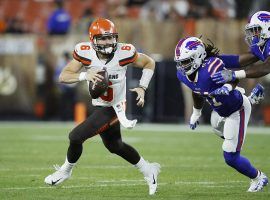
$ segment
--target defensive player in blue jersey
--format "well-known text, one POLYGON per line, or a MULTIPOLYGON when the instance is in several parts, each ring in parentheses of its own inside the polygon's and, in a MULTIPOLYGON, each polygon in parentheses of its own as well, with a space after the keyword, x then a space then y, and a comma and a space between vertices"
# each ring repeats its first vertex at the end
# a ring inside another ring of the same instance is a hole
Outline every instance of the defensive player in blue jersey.
POLYGON ((262 190, 262 188, 268 184, 268 179, 264 173, 254 167, 247 158, 240 155, 241 149, 245 139, 246 131, 251 112, 251 105, 247 97, 235 88, 237 83, 235 82, 224 84, 215 83, 210 76, 224 69, 224 64, 211 49, 206 51, 205 45, 203 43, 199 38, 193 37, 189 37, 180 40, 175 49, 175 60, 177 63, 177 78, 191 89, 194 102, 193 111, 190 120, 190 128, 195 129, 198 123, 204 103, 205 99, 209 102, 213 110, 217 112, 219 116, 226 117, 223 133, 225 138, 222 146, 224 159, 227 164, 252 180, 248 192, 256 192, 262 190))
MULTIPOLYGON (((252 65, 236 71, 228 70, 219 71, 212 76, 213 80, 218 83, 224 83, 236 80, 236 79, 251 78, 258 78, 270 73, 270 57, 269 59, 270 51, 270 12, 264 11, 260 11, 253 14, 245 28, 245 35, 246 33, 245 39, 250 48, 250 50, 254 56, 252 59, 252 55, 245 55, 245 63, 250 64, 255 62, 259 60, 263 61, 265 63, 260 63, 256 65, 252 65)), ((230 68, 230 69, 243 67, 243 60, 244 59, 240 60, 238 55, 231 55, 231 56, 225 55, 220 58, 226 63, 227 62, 226 68, 230 68)))

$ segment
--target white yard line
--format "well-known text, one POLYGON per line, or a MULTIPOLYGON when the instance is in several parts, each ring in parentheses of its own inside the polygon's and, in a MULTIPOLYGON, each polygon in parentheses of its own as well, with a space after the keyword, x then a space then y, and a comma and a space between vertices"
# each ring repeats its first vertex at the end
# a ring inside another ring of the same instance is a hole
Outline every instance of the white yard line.
MULTIPOLYGON (((0 188, 0 190, 27 190, 48 189, 63 189, 82 188, 86 188, 107 187, 116 187, 123 186, 128 187, 133 186, 146 185, 145 181, 141 180, 131 180, 121 179, 119 180, 111 180, 97 181, 97 182, 93 184, 83 185, 76 185, 60 186, 54 187, 56 186, 47 186, 27 187, 12 187, 0 188)), ((176 185, 200 185, 204 187, 225 187, 223 188, 235 187, 235 185, 231 185, 229 184, 236 183, 245 183, 245 181, 223 181, 219 182, 207 181, 177 181, 173 184, 176 185)), ((172 184, 174 183, 170 183, 162 182, 158 184, 160 185, 158 186, 172 184)))
MULTIPOLYGON (((140 182, 136 183, 127 183, 109 184, 101 183, 96 184, 82 185, 78 185, 60 186, 56 186, 58 187, 52 186, 47 186, 29 187, 14 187, 0 188, 0 190, 26 190, 43 189, 64 189, 81 188, 88 188, 105 187, 113 187, 126 186, 124 187, 135 186, 143 185, 147 186, 146 183, 140 182)), ((159 183, 159 185, 165 185, 168 183, 159 183)))
MULTIPOLYGON (((212 133, 212 129, 210 125, 201 125, 195 130, 190 130, 187 124, 160 124, 144 123, 140 123, 132 130, 122 129, 128 132, 138 131, 155 132, 190 132, 195 133, 208 132, 212 133)), ((0 122, 0 129, 3 128, 11 129, 20 127, 24 128, 35 129, 39 128, 46 129, 54 129, 61 128, 61 129, 65 128, 70 129, 74 127, 76 125, 72 122, 0 122)), ((262 126, 249 126, 247 132, 251 134, 261 134, 270 135, 270 127, 262 126)))
POLYGON ((246 181, 221 181, 217 182, 213 181, 176 181, 175 184, 178 185, 194 185, 192 184, 197 185, 209 185, 207 186, 213 185, 226 184, 241 183, 249 183, 246 181))

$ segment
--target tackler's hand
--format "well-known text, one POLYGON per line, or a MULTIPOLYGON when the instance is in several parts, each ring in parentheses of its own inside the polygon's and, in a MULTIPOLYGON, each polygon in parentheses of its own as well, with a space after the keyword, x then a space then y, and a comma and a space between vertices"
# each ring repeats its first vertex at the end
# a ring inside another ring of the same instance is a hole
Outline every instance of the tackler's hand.
POLYGON ((227 83, 233 81, 237 80, 236 79, 236 76, 234 71, 228 70, 224 70, 220 71, 216 73, 211 77, 213 81, 219 84, 222 84, 227 83))
POLYGON ((224 85, 224 86, 221 87, 216 89, 216 90, 213 91, 208 95, 212 96, 227 95, 229 95, 230 90, 229 89, 229 88, 224 85))
POLYGON ((145 91, 144 89, 140 87, 135 87, 137 88, 130 89, 130 91, 138 93, 137 94, 137 98, 135 99, 139 102, 137 102, 137 106, 139 106, 143 107, 144 105, 145 100, 144 99, 145 95, 145 91))
POLYGON ((197 109, 193 107, 193 112, 190 118, 190 120, 189 124, 191 129, 194 130, 197 126, 198 124, 199 126, 199 119, 201 115, 201 109, 197 109))

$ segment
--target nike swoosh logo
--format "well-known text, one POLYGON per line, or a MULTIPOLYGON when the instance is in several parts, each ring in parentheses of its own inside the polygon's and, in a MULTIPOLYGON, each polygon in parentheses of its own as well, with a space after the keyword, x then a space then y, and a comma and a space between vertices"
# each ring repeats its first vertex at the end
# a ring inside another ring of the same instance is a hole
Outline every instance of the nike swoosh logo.
POLYGON ((62 179, 62 178, 59 179, 55 181, 52 181, 52 185, 54 185, 62 179))
POLYGON ((154 177, 154 173, 153 175, 153 180, 154 180, 152 184, 156 184, 156 181, 154 177))

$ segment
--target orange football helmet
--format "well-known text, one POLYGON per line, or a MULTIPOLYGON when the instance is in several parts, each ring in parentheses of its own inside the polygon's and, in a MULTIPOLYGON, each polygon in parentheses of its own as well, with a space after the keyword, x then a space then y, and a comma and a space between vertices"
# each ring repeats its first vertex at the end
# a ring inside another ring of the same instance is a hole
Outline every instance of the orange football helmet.
POLYGON ((99 18, 92 22, 92 23, 90 27, 89 28, 89 34, 90 40, 92 43, 94 49, 99 52, 103 54, 110 54, 115 52, 117 48, 118 37, 118 33, 113 22, 107 19, 103 18, 99 18), (106 44, 98 44, 97 41, 98 40, 105 37, 109 37, 108 38, 112 39, 112 43, 106 44))

